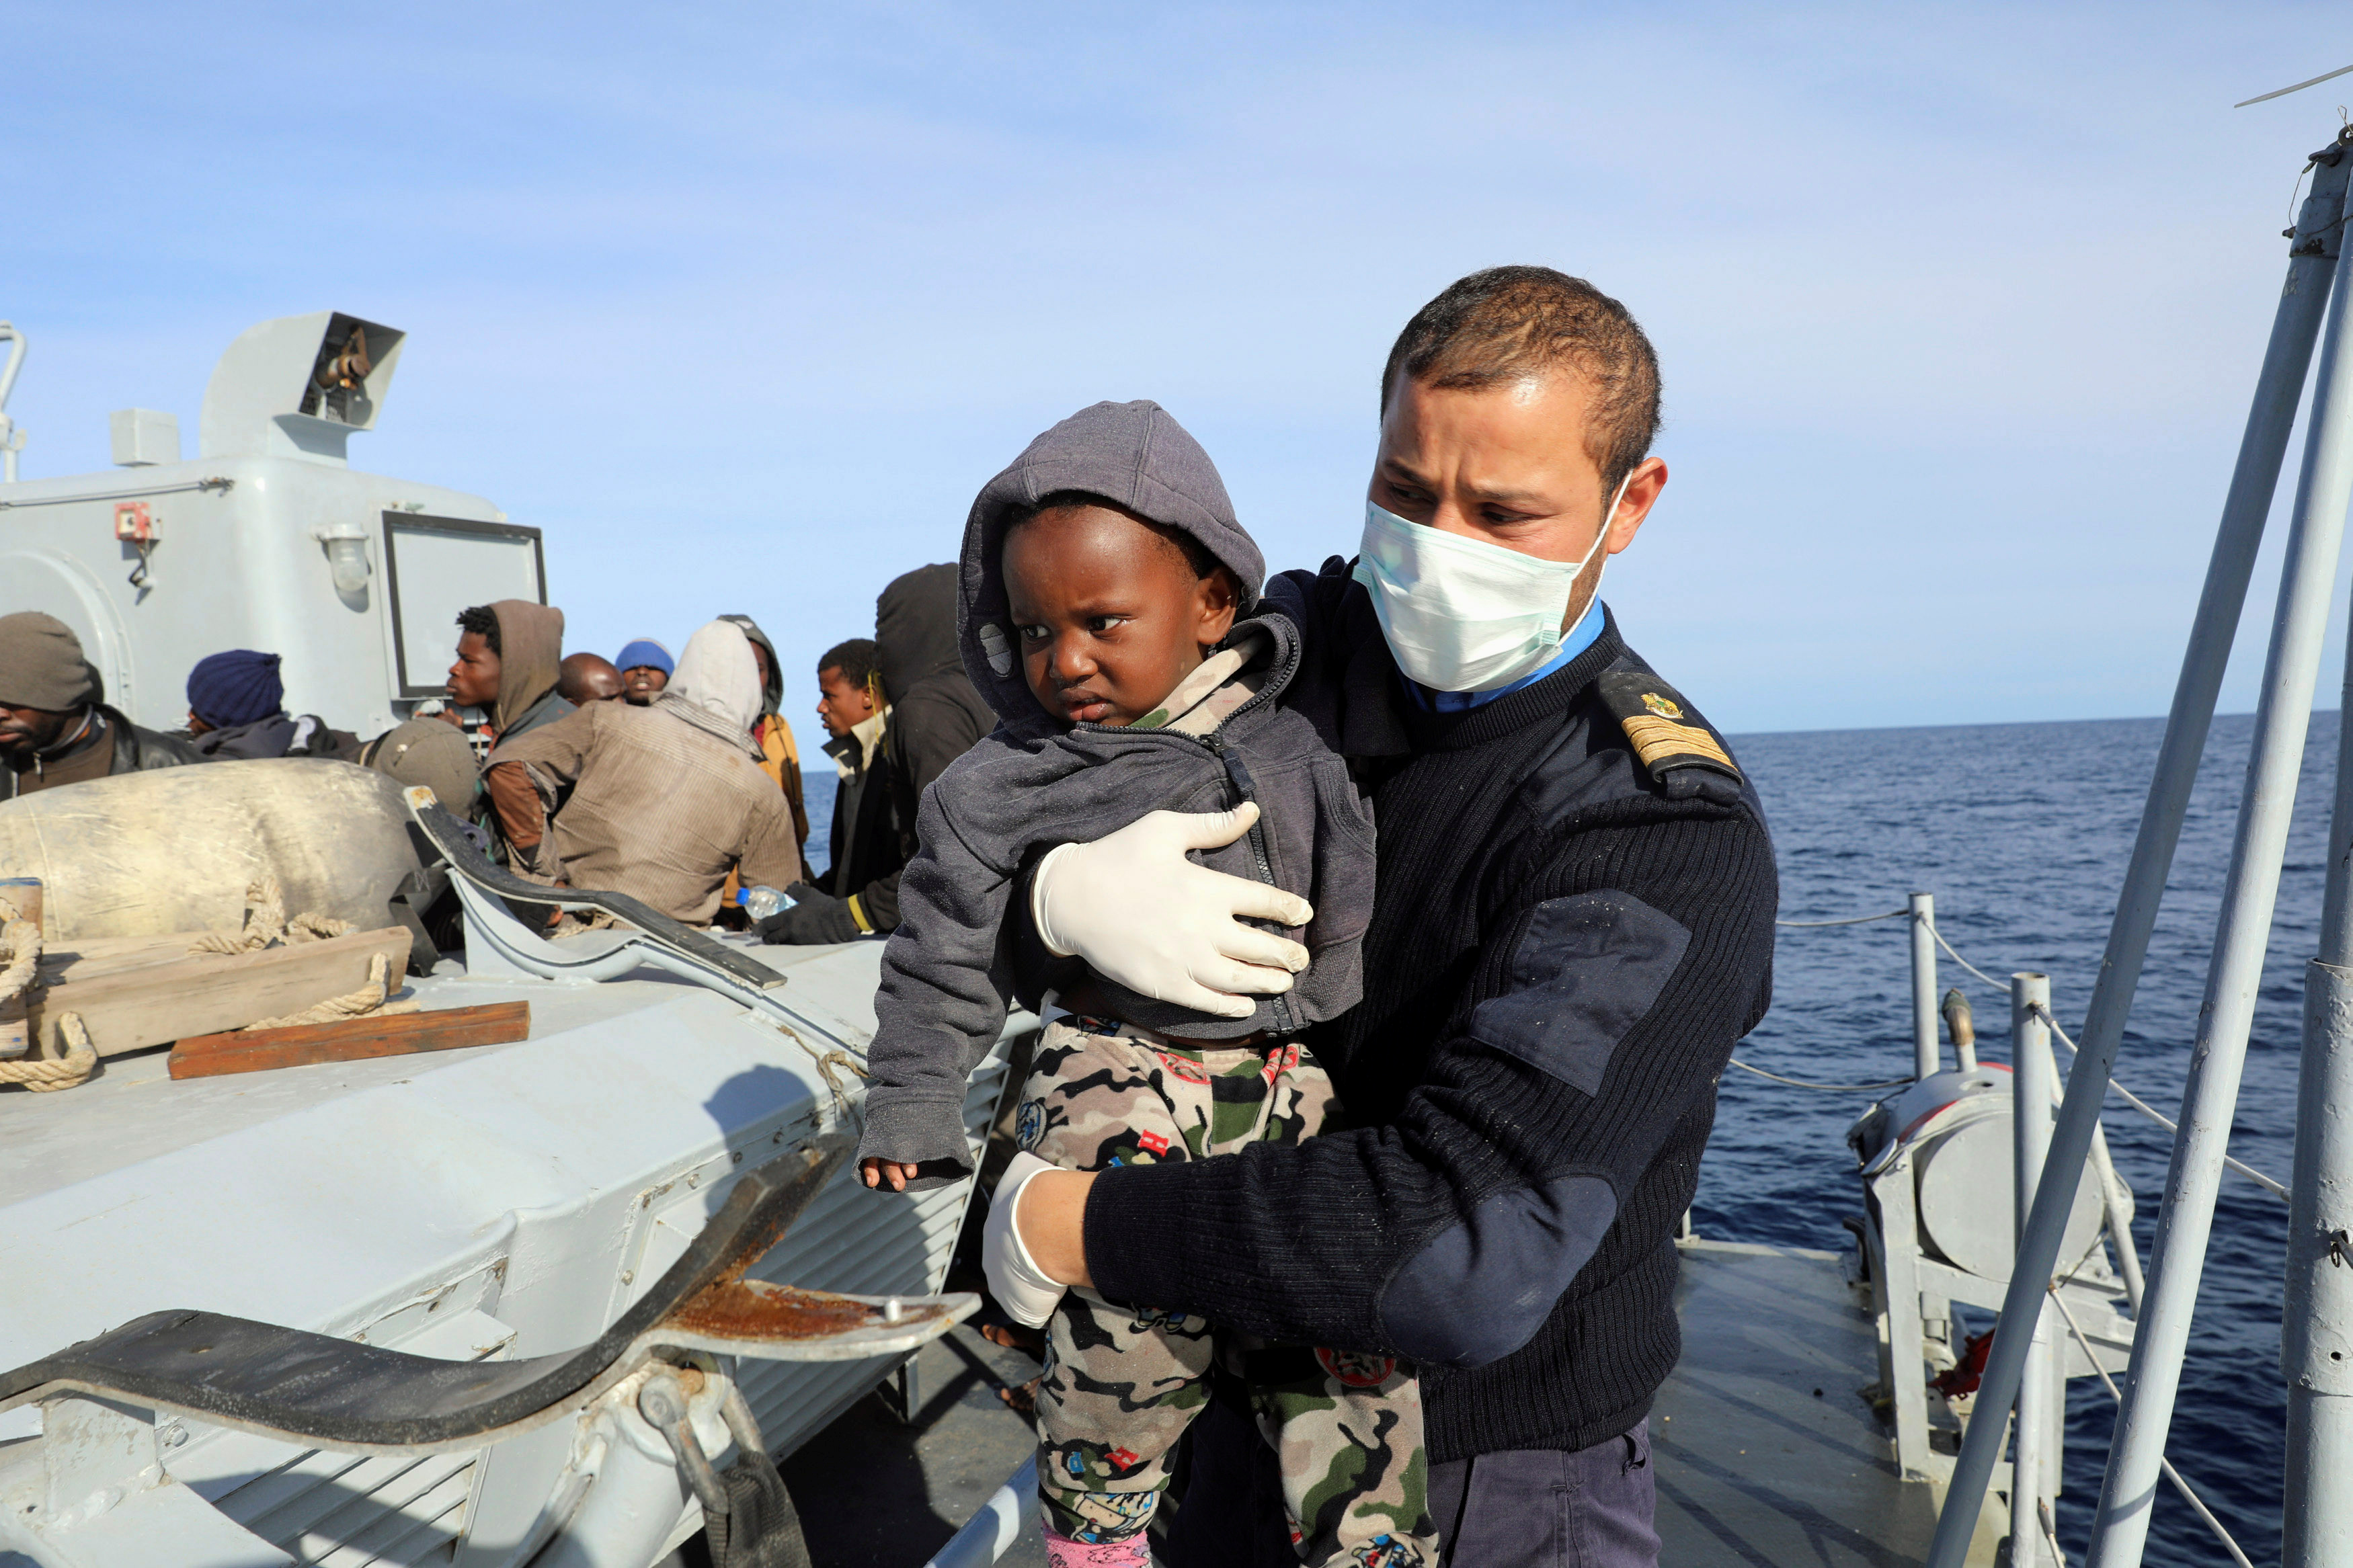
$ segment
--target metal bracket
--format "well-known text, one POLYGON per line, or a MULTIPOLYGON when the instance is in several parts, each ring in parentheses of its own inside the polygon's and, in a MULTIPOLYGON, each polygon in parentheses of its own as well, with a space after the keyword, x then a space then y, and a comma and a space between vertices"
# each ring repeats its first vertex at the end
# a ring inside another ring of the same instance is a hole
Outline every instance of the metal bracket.
POLYGON ((917 1421, 923 1408, 923 1399, 918 1355, 911 1355, 901 1363, 874 1392, 897 1423, 903 1426, 913 1426, 917 1421))
POLYGON ((706 1519, 723 1518, 732 1510, 727 1492, 693 1430, 686 1394, 675 1373, 661 1369, 651 1374, 638 1393, 638 1411, 668 1444, 680 1469, 704 1509, 706 1519))
POLYGON ((702 1508, 706 1543, 718 1568, 810 1568, 799 1518, 749 1407, 733 1381, 708 1371, 702 1374, 719 1384, 721 1415, 738 1453, 723 1476, 712 1464, 695 1433, 689 1396, 678 1373, 666 1368, 655 1370, 638 1394, 638 1414, 663 1437, 679 1469, 702 1508))

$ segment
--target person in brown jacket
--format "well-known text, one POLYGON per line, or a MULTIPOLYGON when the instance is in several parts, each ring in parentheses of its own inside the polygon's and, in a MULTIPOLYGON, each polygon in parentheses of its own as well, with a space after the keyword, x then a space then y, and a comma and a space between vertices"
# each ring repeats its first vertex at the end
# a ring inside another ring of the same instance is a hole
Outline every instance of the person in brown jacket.
POLYGON ((502 741, 487 760, 486 780, 493 798, 521 803, 509 833, 518 870, 550 884, 627 894, 674 920, 707 926, 720 908, 721 888, 733 869, 748 884, 784 887, 797 879, 801 854, 783 793, 763 769, 751 726, 759 715, 762 689, 750 644, 739 627, 723 621, 708 624, 691 639, 670 682, 647 708, 603 701, 575 710, 518 739, 502 741), (566 786, 571 792, 558 813, 554 805, 566 786))
MULTIPOLYGON (((559 721, 575 710, 559 692, 565 617, 561 609, 511 598, 461 611, 457 621, 460 633, 445 691, 452 706, 476 708, 491 714, 486 731, 491 745, 501 744, 559 721)), ((519 832, 528 832, 535 844, 539 832, 532 826, 533 804, 527 790, 512 783, 502 794, 485 774, 482 803, 475 819, 492 829, 497 843, 496 858, 512 861, 519 832)))

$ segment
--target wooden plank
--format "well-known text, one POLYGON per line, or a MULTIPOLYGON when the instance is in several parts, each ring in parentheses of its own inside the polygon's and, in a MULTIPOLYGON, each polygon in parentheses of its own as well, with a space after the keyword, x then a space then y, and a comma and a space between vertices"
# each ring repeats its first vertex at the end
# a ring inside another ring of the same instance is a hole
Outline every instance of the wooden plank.
POLYGON ((63 1054, 57 1041, 58 1019, 68 1011, 80 1016, 97 1052, 104 1057, 238 1027, 262 1018, 294 1014, 330 996, 349 994, 367 984, 372 955, 385 953, 392 983, 397 990, 407 959, 411 935, 403 926, 237 955, 202 954, 80 980, 69 969, 62 980, 31 994, 32 1026, 37 1036, 63 1054))
POLYGON ((206 932, 191 931, 142 936, 53 941, 46 944, 39 964, 40 984, 61 984, 164 963, 178 963, 195 955, 190 950, 206 932))
POLYGON ((513 1002, 256 1031, 225 1033, 180 1040, 171 1053, 170 1078, 182 1079, 506 1043, 528 1038, 530 1028, 529 1003, 513 1002))

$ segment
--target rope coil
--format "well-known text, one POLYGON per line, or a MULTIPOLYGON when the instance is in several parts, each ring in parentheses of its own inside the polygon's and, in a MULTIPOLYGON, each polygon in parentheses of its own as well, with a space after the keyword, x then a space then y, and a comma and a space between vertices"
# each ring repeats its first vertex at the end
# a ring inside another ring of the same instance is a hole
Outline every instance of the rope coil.
MULTIPOLYGON (((273 878, 248 885, 246 919, 239 931, 205 933, 190 945, 189 952, 236 955, 342 936, 354 929, 350 922, 308 912, 288 916, 282 890, 273 878)), ((55 1031, 37 1030, 26 1056, 0 1061, 0 1085, 15 1083, 32 1092, 53 1092, 84 1084, 96 1075, 100 1058, 79 1014, 58 1014, 55 1031)), ((333 1023, 362 1016, 406 1014, 420 1011, 420 1003, 387 1001, 396 985, 386 952, 371 954, 366 982, 355 991, 324 999, 299 1012, 242 1026, 245 1031, 333 1023)), ((43 946, 39 927, 0 899, 0 1006, 18 1004, 29 1021, 29 999, 36 987, 43 946)))
MULTIPOLYGON (((58 1033, 65 1047, 60 1053, 52 1043, 37 1036, 26 1057, 0 1061, 0 1083, 19 1083, 31 1092, 51 1092, 78 1086, 96 1074, 98 1058, 79 1015, 67 1012, 59 1017, 58 1033)), ((17 1004, 29 1020, 29 1005, 24 1005, 35 985, 44 945, 38 925, 23 918, 15 905, 0 900, 0 948, 6 952, 5 967, 0 967, 0 1005, 17 1004)))
POLYGON ((365 1016, 385 1016, 414 1013, 422 1009, 417 1001, 386 1002, 391 984, 388 956, 380 951, 371 955, 368 982, 353 992, 323 1000, 296 1014, 259 1020, 243 1026, 243 1032, 332 1023, 365 1016))
POLYGON ((59 1016, 58 1034, 67 1048, 62 1055, 52 1054, 53 1047, 46 1038, 36 1044, 39 1054, 0 1063, 0 1083, 16 1082, 32 1093, 52 1092, 76 1087, 95 1076, 99 1059, 79 1015, 69 1012, 59 1016))
POLYGON ((260 951, 280 944, 292 945, 342 936, 355 929, 351 922, 310 912, 288 916, 281 887, 273 877, 248 884, 246 889, 247 905, 242 930, 233 933, 211 932, 199 936, 187 950, 192 954, 213 952, 233 955, 260 951))

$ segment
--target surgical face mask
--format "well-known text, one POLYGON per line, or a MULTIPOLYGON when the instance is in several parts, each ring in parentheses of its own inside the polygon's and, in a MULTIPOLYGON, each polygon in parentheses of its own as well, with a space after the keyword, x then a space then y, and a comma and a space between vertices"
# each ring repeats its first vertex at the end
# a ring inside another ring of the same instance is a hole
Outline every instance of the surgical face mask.
POLYGON ((1587 556, 1572 563, 1543 560, 1495 544, 1408 521, 1370 502, 1354 578, 1368 588, 1384 635, 1399 667, 1409 678, 1436 691, 1470 692, 1505 687, 1537 670, 1557 654, 1575 584, 1587 566, 1600 559, 1593 592, 1598 595, 1606 542, 1630 474, 1621 482, 1587 556))

